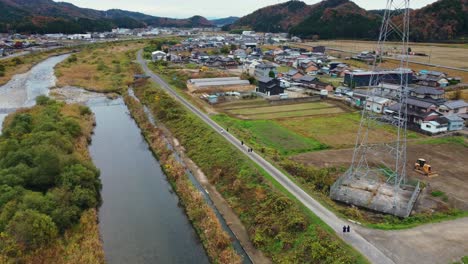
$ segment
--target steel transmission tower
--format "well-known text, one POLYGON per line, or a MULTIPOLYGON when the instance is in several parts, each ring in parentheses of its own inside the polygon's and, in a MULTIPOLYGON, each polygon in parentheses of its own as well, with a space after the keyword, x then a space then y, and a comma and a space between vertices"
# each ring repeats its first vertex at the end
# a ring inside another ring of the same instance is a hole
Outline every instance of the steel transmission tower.
POLYGON ((419 185, 409 195, 406 186, 407 140, 407 109, 408 85, 410 81, 411 72, 408 68, 409 46, 409 31, 410 17, 409 0, 387 0, 372 68, 372 72, 366 94, 366 99, 363 106, 362 114, 351 165, 347 172, 331 187, 331 195, 333 199, 387 213, 403 216, 409 215, 419 192, 419 185), (384 97, 395 102, 398 109, 392 118, 386 120, 394 125, 397 131, 393 141, 383 144, 375 143, 376 132, 375 128, 380 126, 382 116, 374 112, 374 103, 376 99, 384 97), (384 58, 391 49, 391 47, 398 46, 396 54, 400 60, 398 68, 391 71, 380 68, 384 58), (395 88, 392 93, 383 95, 380 85, 391 80, 395 88), (369 139, 371 133, 374 138, 374 143, 369 139), (363 193, 362 189, 369 190, 369 193, 363 193), (386 198, 379 199, 379 193, 385 193, 380 196, 386 198), (391 189, 393 189, 393 194, 389 194, 391 189), (376 159, 381 159, 377 164, 376 159), (392 41, 390 46, 388 41, 392 41))

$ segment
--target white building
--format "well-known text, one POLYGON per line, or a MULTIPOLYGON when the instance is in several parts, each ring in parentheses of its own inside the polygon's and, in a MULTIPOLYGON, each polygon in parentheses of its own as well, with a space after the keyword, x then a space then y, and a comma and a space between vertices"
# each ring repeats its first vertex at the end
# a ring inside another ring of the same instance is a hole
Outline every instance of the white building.
POLYGON ((385 108, 391 105, 394 102, 391 100, 386 98, 375 96, 373 97, 368 97, 366 100, 366 109, 374 112, 382 114, 385 108))
POLYGON ((426 131, 432 134, 436 134, 441 133, 448 131, 448 121, 446 118, 442 117, 441 117, 431 121, 426 121, 421 123, 421 129, 424 131, 426 131))
POLYGON ((167 58, 167 54, 165 52, 161 51, 156 51, 152 52, 152 59, 153 63, 155 61, 166 61, 167 58))

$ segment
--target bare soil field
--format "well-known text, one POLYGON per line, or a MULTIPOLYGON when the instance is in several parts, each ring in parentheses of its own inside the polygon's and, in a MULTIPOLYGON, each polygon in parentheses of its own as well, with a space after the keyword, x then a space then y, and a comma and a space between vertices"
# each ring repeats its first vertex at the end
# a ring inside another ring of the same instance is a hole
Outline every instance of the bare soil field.
MULTIPOLYGON (((407 171, 409 177, 416 178, 430 184, 431 190, 439 190, 445 193, 449 198, 449 202, 461 209, 468 210, 468 169, 466 166, 468 163, 468 148, 460 145, 450 144, 412 144, 408 146, 408 154, 407 171), (419 158, 424 158, 431 165, 433 170, 440 176, 428 178, 418 173, 413 170, 414 162, 419 158)), ((338 167, 342 166, 347 167, 350 165, 353 153, 353 149, 344 149, 340 150, 328 150, 324 151, 307 153, 294 156, 293 159, 304 164, 311 165, 321 168, 326 167, 338 167)), ((377 163, 388 160, 388 157, 375 156, 369 161, 377 163)))
POLYGON ((238 118, 248 120, 265 120, 278 119, 313 116, 318 116, 328 114, 337 114, 346 112, 348 110, 332 103, 323 102, 294 103, 283 105, 270 105, 264 100, 254 100, 250 101, 225 103, 216 107, 226 113, 232 116, 236 116, 238 118))
POLYGON ((431 263, 436 264, 443 264, 452 263, 459 260, 468 254, 468 217, 434 224, 429 224, 406 230, 387 231, 361 228, 357 226, 355 230, 362 235, 369 241, 381 250, 396 263, 407 264, 431 263))

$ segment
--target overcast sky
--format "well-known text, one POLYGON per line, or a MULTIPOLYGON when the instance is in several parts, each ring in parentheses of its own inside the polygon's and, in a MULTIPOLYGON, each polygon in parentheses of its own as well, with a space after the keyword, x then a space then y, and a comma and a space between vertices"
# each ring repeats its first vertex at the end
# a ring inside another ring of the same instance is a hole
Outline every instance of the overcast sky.
MULTIPOLYGON (((279 0, 64 0, 78 6, 102 10, 112 9, 114 8, 140 12, 152 15, 159 16, 179 18, 183 18, 190 17, 194 15, 201 15, 210 18, 221 18, 229 16, 244 16, 254 11, 259 8, 278 3, 285 2, 285 0, 277 1, 279 0)), ((386 4, 386 0, 356 0, 353 2, 366 9, 383 9, 386 4)), ((428 4, 435 2, 435 0, 413 0, 411 3, 411 8, 419 8, 428 4)), ((304 0, 308 4, 313 4, 321 0, 304 0)))

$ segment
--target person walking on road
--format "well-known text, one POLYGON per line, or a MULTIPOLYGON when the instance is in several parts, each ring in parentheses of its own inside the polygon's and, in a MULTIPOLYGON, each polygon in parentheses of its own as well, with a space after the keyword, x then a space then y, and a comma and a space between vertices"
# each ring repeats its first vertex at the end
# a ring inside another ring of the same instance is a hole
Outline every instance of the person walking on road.
POLYGON ((348 234, 350 231, 350 226, 348 224, 347 229, 348 234))
POLYGON ((343 226, 343 233, 346 233, 347 229, 346 226, 343 226))

